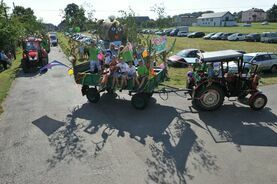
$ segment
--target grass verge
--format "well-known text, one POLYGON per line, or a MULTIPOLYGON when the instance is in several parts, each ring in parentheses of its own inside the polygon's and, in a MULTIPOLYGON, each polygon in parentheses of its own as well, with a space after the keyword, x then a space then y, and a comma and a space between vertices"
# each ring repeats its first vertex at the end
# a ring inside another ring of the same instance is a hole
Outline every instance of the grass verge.
POLYGON ((12 83, 16 77, 17 72, 19 68, 20 64, 21 53, 17 53, 17 59, 14 61, 13 62, 12 66, 8 69, 0 73, 0 114, 4 111, 2 106, 1 105, 3 101, 8 94, 8 92, 10 88, 12 83))
POLYGON ((70 51, 70 46, 69 48, 68 38, 65 37, 63 33, 58 33, 59 44, 61 48, 67 57, 68 55, 69 57, 70 51))

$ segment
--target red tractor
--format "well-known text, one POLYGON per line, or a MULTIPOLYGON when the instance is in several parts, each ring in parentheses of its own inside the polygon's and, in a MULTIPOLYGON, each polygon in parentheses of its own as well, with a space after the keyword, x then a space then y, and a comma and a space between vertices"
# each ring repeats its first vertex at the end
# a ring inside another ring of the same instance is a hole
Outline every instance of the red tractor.
POLYGON ((37 38, 31 37, 30 37, 23 41, 23 57, 21 61, 21 66, 24 72, 26 73, 36 70, 39 66, 39 68, 44 66, 48 64, 48 54, 46 50, 41 46, 42 40, 37 38))

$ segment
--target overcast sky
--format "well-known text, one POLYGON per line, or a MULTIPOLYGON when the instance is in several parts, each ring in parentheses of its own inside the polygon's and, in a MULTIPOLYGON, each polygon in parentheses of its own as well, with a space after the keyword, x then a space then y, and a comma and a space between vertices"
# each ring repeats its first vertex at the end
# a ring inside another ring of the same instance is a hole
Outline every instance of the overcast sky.
POLYGON ((150 11, 151 7, 156 4, 163 4, 167 15, 174 15, 184 13, 188 13, 198 11, 212 10, 216 12, 228 11, 233 12, 241 11, 249 9, 253 7, 257 8, 261 8, 267 10, 272 7, 276 0, 169 0, 165 1, 159 0, 117 0, 119 1, 111 0, 42 0, 3 0, 9 7, 13 7, 13 1, 17 5, 24 6, 25 8, 29 7, 34 10, 35 14, 38 18, 42 18, 45 23, 52 23, 56 25, 60 23, 62 19, 61 14, 61 10, 65 8, 67 4, 74 3, 78 5, 81 5, 87 10, 95 9, 94 17, 101 19, 106 19, 110 15, 119 15, 118 10, 127 10, 130 6, 136 13, 136 15, 143 16, 150 16, 150 18, 156 18, 155 14, 150 11))

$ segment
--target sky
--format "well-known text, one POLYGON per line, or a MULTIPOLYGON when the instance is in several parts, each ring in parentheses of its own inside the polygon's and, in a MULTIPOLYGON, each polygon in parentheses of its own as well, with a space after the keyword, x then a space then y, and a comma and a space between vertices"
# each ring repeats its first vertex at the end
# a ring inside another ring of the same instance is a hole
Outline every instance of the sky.
POLYGON ((197 11, 202 11, 211 10, 217 12, 227 11, 234 12, 242 11, 247 10, 254 7, 264 9, 265 11, 272 7, 273 3, 277 3, 276 0, 169 0, 165 1, 161 0, 117 0, 119 1, 111 0, 3 0, 7 5, 12 8, 14 2, 16 6, 23 6, 27 9, 29 7, 33 9, 37 17, 43 19, 43 22, 48 23, 52 23, 57 26, 62 20, 62 15, 61 10, 65 9, 67 4, 74 3, 85 8, 89 13, 91 10, 95 10, 94 17, 98 19, 107 19, 111 15, 119 16, 118 10, 123 10, 128 11, 129 7, 134 10, 137 16, 148 16, 155 19, 157 15, 150 10, 155 4, 164 6, 166 15, 170 15, 171 16, 184 13, 189 13, 197 11))

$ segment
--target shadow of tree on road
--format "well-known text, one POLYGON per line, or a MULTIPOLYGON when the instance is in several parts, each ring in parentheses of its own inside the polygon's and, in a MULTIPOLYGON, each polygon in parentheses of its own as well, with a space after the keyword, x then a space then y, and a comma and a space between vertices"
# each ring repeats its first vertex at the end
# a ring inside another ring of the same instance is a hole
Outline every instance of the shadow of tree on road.
POLYGON ((189 170, 186 166, 189 155, 193 156, 192 163, 196 169, 204 169, 210 172, 216 172, 219 168, 216 164, 216 157, 205 149, 205 145, 204 141, 199 139, 191 128, 192 122, 186 120, 175 108, 167 106, 162 106, 158 104, 153 104, 154 98, 148 108, 142 111, 135 110, 128 101, 120 99, 114 99, 114 97, 104 94, 98 104, 91 104, 87 103, 73 109, 72 114, 68 115, 70 124, 49 138, 51 145, 55 147, 55 155, 49 160, 50 166, 54 166, 59 162, 72 157, 79 159, 91 153, 82 146, 82 139, 75 134, 83 128, 76 125, 76 119, 88 120, 91 123, 82 130, 90 135, 101 134, 102 141, 91 140, 95 144, 93 156, 97 157, 102 152, 108 139, 112 136, 123 137, 129 136, 129 138, 134 140, 143 145, 149 146, 152 156, 145 160, 147 167, 148 177, 146 183, 156 182, 161 183, 186 183, 186 177, 193 180, 193 175, 191 175, 189 170), (146 143, 150 138, 154 140, 149 144, 146 143))
POLYGON ((64 161, 70 162, 73 158, 78 159, 80 159, 85 156, 87 152, 84 148, 83 144, 82 143, 84 140, 81 136, 77 135, 77 132, 80 131, 80 126, 79 128, 77 124, 76 126, 75 120, 70 117, 68 117, 67 125, 49 136, 49 141, 51 146, 55 148, 53 157, 52 158, 47 160, 48 164, 49 162, 49 167, 52 168, 56 166, 59 162, 64 161))

